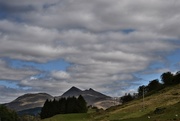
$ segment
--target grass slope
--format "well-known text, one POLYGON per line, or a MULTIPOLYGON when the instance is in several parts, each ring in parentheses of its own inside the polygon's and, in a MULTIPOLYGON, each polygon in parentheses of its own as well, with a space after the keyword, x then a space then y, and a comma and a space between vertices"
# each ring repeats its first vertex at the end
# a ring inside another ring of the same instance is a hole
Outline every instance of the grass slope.
POLYGON ((145 103, 142 103, 142 99, 138 99, 123 105, 114 107, 111 108, 106 111, 98 112, 98 113, 78 114, 74 114, 58 115, 48 119, 42 120, 45 121, 169 121, 173 120, 180 121, 180 84, 178 85, 166 88, 157 92, 157 93, 147 97, 145 97, 144 102, 145 103), (155 113, 153 112, 157 109, 155 108, 164 108, 164 110, 159 113, 155 113))
POLYGON ((117 107, 111 108, 106 112, 105 112, 103 117, 103 115, 99 115, 94 118, 98 121, 138 121, 142 121, 151 120, 152 118, 149 119, 148 116, 150 115, 154 115, 152 116, 156 118, 152 120, 168 120, 172 118, 178 118, 180 121, 180 103, 179 105, 180 99, 180 84, 178 85, 166 88, 162 90, 161 90, 155 94, 151 95, 152 96, 145 97, 144 102, 143 104, 142 99, 135 100, 129 103, 117 107), (165 108, 167 108, 166 109, 163 114, 156 114, 155 116, 154 112, 158 107, 165 108), (174 117, 177 113, 178 117, 174 117), (158 117, 159 115, 159 119, 158 117))
POLYGON ((88 121, 89 119, 89 118, 88 114, 61 114, 63 115, 59 114, 61 115, 57 115, 50 118, 45 119, 42 121, 88 121))
POLYGON ((158 113, 154 113, 154 111, 147 114, 143 116, 137 118, 125 119, 120 121, 148 121, 146 120, 151 121, 180 121, 180 110, 179 112, 180 108, 180 103, 176 103, 178 104, 173 104, 175 105, 167 106, 166 109, 165 107, 163 111, 158 113))

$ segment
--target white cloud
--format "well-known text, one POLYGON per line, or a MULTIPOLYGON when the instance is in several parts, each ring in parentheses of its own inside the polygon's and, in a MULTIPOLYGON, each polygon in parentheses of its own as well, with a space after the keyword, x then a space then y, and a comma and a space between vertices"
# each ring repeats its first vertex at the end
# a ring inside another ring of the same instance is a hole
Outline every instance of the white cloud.
POLYGON ((70 76, 67 72, 63 71, 53 71, 52 73, 52 77, 54 77, 54 78, 62 80, 63 78, 63 80, 71 78, 70 77, 70 76))

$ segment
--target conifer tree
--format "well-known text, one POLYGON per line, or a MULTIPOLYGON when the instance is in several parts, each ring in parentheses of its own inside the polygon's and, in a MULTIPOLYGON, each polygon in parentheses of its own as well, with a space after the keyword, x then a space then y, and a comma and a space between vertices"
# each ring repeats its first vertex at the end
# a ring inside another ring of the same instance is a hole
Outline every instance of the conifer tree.
POLYGON ((78 103, 79 109, 79 113, 86 113, 88 109, 87 108, 87 104, 83 97, 83 96, 80 95, 78 98, 78 103))
POLYGON ((73 97, 63 98, 59 99, 58 101, 54 99, 53 101, 46 100, 46 102, 45 102, 40 114, 41 118, 42 119, 51 117, 57 114, 61 114, 74 113, 86 113, 87 111, 87 104, 83 97, 81 95, 77 98, 73 97))
POLYGON ((49 109, 50 107, 50 102, 47 100, 49 99, 47 99, 44 104, 44 105, 41 110, 40 117, 41 115, 41 119, 44 119, 50 117, 49 109))

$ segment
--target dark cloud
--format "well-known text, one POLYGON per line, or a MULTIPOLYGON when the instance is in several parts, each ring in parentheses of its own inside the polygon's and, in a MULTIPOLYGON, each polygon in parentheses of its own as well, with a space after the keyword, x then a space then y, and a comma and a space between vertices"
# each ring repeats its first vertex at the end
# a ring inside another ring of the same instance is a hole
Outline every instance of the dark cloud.
POLYGON ((26 12, 34 11, 35 9, 32 5, 22 6, 15 6, 7 4, 6 2, 0 1, 0 8, 1 12, 5 12, 7 14, 11 14, 16 13, 23 12, 27 13, 26 12))

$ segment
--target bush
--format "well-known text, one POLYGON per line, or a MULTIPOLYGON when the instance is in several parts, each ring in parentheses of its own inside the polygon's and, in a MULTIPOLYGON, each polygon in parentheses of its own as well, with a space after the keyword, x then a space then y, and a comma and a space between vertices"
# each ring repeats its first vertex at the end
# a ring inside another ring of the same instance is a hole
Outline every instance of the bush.
POLYGON ((18 121, 19 120, 18 116, 16 112, 9 109, 5 106, 4 105, 0 105, 0 117, 1 121, 18 121))

